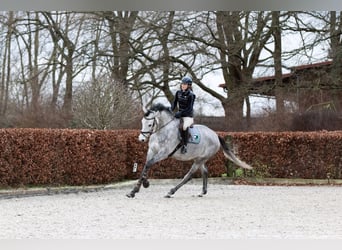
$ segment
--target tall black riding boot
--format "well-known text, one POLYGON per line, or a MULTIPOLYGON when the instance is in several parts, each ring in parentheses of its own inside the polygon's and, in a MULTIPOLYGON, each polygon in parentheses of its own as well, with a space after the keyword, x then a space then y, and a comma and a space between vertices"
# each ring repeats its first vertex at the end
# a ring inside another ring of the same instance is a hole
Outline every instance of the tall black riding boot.
POLYGON ((183 145, 181 149, 181 153, 184 154, 187 152, 187 148, 188 136, 188 127, 187 129, 182 131, 182 143, 183 145))

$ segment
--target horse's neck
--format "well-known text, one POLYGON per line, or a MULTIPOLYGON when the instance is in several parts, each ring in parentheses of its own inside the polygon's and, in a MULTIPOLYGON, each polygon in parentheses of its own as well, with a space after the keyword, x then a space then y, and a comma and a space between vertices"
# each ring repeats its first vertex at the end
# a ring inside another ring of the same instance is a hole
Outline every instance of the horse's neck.
POLYGON ((160 118, 158 120, 158 124, 157 131, 165 132, 163 130, 165 129, 171 133, 173 132, 171 131, 178 131, 179 119, 174 119, 174 117, 170 115, 166 114, 162 114, 160 118))
POLYGON ((163 113, 161 113, 160 117, 158 119, 158 128, 156 129, 159 129, 165 126, 173 120, 173 117, 167 114, 163 113))

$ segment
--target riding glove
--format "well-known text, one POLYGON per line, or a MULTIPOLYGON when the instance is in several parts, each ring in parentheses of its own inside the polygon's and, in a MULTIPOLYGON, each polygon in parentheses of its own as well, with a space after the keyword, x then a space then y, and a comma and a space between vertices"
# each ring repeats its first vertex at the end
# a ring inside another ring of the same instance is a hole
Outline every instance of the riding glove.
POLYGON ((175 117, 177 118, 181 118, 181 112, 179 111, 175 113, 175 117))

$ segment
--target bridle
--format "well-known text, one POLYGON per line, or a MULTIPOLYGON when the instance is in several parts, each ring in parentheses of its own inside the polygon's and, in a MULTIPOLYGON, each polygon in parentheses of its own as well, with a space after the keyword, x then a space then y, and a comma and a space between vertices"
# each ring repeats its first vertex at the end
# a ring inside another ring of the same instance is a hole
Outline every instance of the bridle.
POLYGON ((148 118, 144 117, 145 120, 153 120, 153 125, 152 123, 151 130, 149 131, 142 131, 141 129, 140 133, 146 138, 147 138, 154 133, 158 132, 159 131, 170 123, 175 119, 174 117, 171 119, 169 121, 159 128, 155 130, 154 130, 156 123, 156 118, 155 116, 151 118, 148 118))
POLYGON ((148 118, 144 117, 145 120, 153 120, 153 125, 152 123, 151 130, 149 131, 142 131, 141 129, 140 133, 146 138, 149 137, 153 132, 154 134, 153 130, 155 126, 156 122, 155 119, 156 119, 155 117, 151 118, 148 118))

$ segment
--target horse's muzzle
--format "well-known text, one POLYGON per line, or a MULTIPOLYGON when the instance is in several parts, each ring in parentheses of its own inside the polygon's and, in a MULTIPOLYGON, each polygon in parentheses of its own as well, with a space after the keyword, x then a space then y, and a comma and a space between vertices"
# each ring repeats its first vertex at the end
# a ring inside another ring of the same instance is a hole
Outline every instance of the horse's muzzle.
POLYGON ((145 135, 141 134, 140 134, 138 138, 139 141, 142 142, 146 142, 147 141, 147 137, 145 135))

